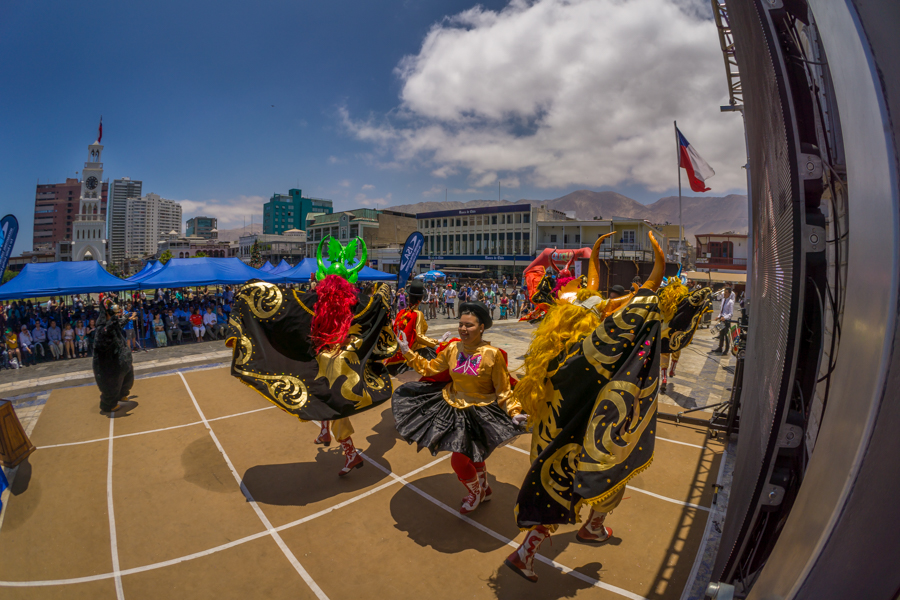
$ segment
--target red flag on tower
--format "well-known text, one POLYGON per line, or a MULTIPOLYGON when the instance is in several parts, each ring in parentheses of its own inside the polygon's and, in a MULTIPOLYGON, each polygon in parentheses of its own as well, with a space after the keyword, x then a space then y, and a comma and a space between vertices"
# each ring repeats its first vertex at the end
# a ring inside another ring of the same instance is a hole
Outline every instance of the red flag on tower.
POLYGON ((99 131, 98 138, 97 142, 100 143, 102 139, 102 117, 101 115, 99 126, 99 131))

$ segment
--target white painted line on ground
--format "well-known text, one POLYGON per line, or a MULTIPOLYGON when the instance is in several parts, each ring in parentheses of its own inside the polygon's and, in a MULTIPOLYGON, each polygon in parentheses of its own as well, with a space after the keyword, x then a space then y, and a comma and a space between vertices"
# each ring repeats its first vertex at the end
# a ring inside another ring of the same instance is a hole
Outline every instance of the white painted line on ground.
MULTIPOLYGON (((204 421, 196 421, 196 422, 156 429, 115 436, 116 439, 166 431, 198 425, 202 425, 204 421)), ((208 419, 211 422, 259 412, 276 408, 275 406, 270 406, 225 416, 208 419)), ((39 446, 38 449, 46 449, 85 444, 104 441, 108 438, 98 439, 43 446, 39 446)))
MULTIPOLYGON (((371 459, 362 452, 359 453, 371 464, 395 479, 403 485, 432 503, 490 536, 513 548, 518 548, 518 543, 460 513, 409 482, 403 477, 397 475, 371 459)), ((589 584, 618 594, 630 600, 649 600, 644 597, 613 585, 605 583, 585 575, 557 562, 537 554, 534 559, 551 566, 564 573, 572 576, 589 584)))
POLYGON ((120 568, 117 544, 116 523, 115 523, 113 499, 112 484, 114 431, 115 413, 111 413, 109 419, 108 455, 107 498, 112 564, 113 571, 115 574, 115 585, 117 600, 124 600, 124 594, 121 576, 119 573, 120 568))
POLYGON ((674 440, 658 436, 655 439, 667 442, 686 446, 705 450, 714 451, 706 446, 705 446, 674 440))
MULTIPOLYGON (((0 587, 35 587, 65 585, 83 583, 108 579, 118 576, 125 576, 144 572, 175 565, 180 563, 207 556, 271 535, 271 531, 265 530, 260 532, 202 551, 165 561, 128 569, 122 571, 68 579, 27 581, 0 581, 0 587)), ((274 528, 278 532, 294 527, 349 505, 370 496, 376 492, 399 483, 399 481, 393 479, 373 489, 353 497, 338 504, 293 522, 274 528)), ((408 473, 402 477, 410 477, 431 467, 449 458, 448 454, 408 473)))
MULTIPOLYGON (((628 484, 628 489, 632 489, 668 502, 693 508, 709 512, 710 509, 702 506, 674 499, 650 492, 637 487, 631 484, 628 484)), ((530 452, 514 446, 512 445, 506 445, 506 447, 530 456, 530 452)))
POLYGON ((250 493, 218 439, 196 400, 188 383, 180 371, 179 376, 182 380, 196 409, 215 444, 232 473, 242 492, 268 532, 301 577, 320 600, 329 600, 327 596, 300 563, 267 518, 250 493))

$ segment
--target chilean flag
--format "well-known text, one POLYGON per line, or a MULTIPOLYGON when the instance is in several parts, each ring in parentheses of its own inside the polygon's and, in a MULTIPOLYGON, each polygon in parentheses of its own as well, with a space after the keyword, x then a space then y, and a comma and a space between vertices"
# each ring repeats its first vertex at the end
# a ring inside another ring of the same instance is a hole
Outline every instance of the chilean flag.
POLYGON ((705 192, 711 189, 705 186, 705 181, 715 175, 714 170, 696 151, 689 143, 680 131, 675 127, 679 142, 680 167, 686 170, 690 184, 691 189, 695 192, 705 192))

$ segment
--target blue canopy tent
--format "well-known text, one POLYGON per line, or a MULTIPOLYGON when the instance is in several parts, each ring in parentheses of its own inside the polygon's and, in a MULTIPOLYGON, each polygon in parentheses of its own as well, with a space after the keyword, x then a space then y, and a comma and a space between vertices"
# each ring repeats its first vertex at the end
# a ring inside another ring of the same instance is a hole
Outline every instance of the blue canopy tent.
POLYGON ((269 272, 273 275, 279 275, 292 269, 292 267, 286 260, 282 259, 280 263, 272 268, 269 272))
POLYGON ((156 263, 153 261, 147 261, 138 273, 134 274, 127 278, 127 279, 132 281, 140 277, 147 275, 156 263))
POLYGON ((0 300, 83 294, 110 291, 122 291, 139 289, 136 282, 120 279, 110 274, 96 261, 36 263, 27 264, 17 276, 0 287, 0 300))
POLYGON ((280 281, 279 277, 264 273, 247 265, 237 258, 219 258, 202 257, 184 259, 176 258, 170 259, 164 268, 136 283, 143 289, 189 287, 211 285, 240 285, 252 279, 261 279, 269 281, 280 281))
POLYGON ((165 265, 161 261, 150 263, 146 266, 138 273, 128 278, 128 281, 139 282, 151 275, 163 269, 165 265))
POLYGON ((266 261, 264 265, 257 270, 266 273, 272 272, 271 271, 276 267, 269 262, 269 261, 266 261))
MULTIPOLYGON (((307 283, 311 281, 310 276, 317 271, 317 261, 313 258, 307 258, 302 261, 296 266, 288 271, 281 273, 278 281, 286 283, 307 283)), ((384 272, 368 267, 363 267, 358 274, 358 281, 397 281, 397 275, 384 272)), ((327 259, 323 258, 323 262, 328 267, 331 263, 327 259)))

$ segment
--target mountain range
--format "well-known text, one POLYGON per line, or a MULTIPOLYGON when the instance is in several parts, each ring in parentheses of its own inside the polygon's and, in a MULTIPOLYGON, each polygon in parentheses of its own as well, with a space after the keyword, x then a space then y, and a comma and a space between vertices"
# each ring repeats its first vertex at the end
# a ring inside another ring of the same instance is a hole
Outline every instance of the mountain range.
MULTIPOLYGON (((678 196, 664 197, 651 204, 642 204, 633 199, 613 191, 596 192, 589 190, 579 190, 553 200, 533 200, 523 199, 517 202, 483 200, 439 202, 425 202, 394 206, 390 210, 413 213, 527 203, 543 206, 572 214, 579 220, 591 220, 596 217, 607 219, 618 217, 645 219, 655 224, 678 223, 678 196)), ((682 196, 682 207, 685 235, 689 240, 694 234, 731 232, 738 233, 748 233, 748 204, 746 195, 729 195, 723 197, 701 196, 682 196)))

